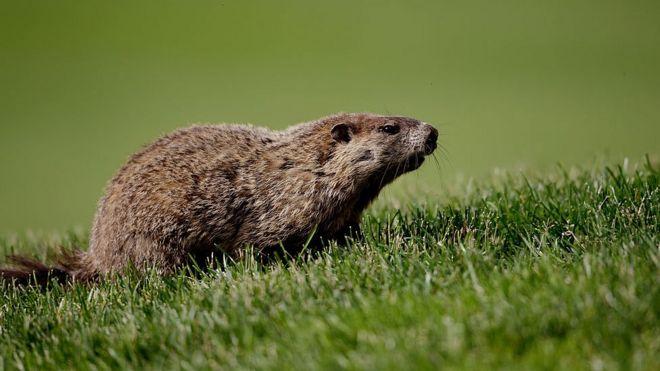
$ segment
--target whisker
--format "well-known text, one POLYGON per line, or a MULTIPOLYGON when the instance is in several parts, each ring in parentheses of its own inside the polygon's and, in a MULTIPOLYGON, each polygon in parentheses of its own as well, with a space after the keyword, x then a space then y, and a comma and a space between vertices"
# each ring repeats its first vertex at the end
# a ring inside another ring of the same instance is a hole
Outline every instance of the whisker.
POLYGON ((397 165, 395 172, 394 179, 396 179, 398 177, 399 173, 399 169, 401 165, 400 161, 397 165))
POLYGON ((390 165, 389 161, 388 163, 385 170, 382 175, 379 184, 378 188, 381 189, 383 184, 384 179, 387 175, 387 171, 389 170, 390 165))
POLYGON ((441 152, 443 155, 443 159, 448 163, 453 166, 453 163, 451 162, 451 158, 448 150, 443 145, 439 145, 438 148, 441 152))
POLYGON ((446 155, 447 153, 448 155, 448 152, 446 148, 443 144, 438 144, 438 147, 437 147, 442 153, 446 155))
POLYGON ((442 172, 441 167, 439 162, 435 154, 436 153, 432 153, 432 156, 437 169, 440 174, 442 172))

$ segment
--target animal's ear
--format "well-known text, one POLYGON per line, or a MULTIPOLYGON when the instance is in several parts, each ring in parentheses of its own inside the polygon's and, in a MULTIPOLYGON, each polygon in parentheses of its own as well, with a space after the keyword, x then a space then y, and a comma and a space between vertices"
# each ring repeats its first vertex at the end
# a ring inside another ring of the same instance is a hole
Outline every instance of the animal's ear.
POLYGON ((334 126, 331 130, 331 134, 333 139, 338 142, 343 143, 348 143, 351 139, 351 130, 348 124, 340 123, 334 126))

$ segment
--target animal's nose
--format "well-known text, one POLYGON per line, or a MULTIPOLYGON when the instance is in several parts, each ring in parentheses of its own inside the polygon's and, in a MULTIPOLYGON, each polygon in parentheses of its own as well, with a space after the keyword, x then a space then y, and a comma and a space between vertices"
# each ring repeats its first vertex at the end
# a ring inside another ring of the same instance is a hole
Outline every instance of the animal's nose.
POLYGON ((430 127, 430 131, 425 142, 425 150, 426 154, 431 154, 437 147, 438 132, 435 128, 428 126, 430 127))

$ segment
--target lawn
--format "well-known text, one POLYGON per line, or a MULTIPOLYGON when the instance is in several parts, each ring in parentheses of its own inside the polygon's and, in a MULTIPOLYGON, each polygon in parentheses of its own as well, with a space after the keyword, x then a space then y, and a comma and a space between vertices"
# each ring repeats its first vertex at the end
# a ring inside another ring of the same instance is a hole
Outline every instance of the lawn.
POLYGON ((93 213, 106 183, 131 153, 165 133, 193 123, 247 123, 278 129, 340 111, 406 115, 431 123, 440 130, 438 157, 385 189, 363 218, 364 235, 344 247, 332 245, 266 265, 255 261, 223 262, 218 270, 184 272, 174 277, 141 276, 127 272, 115 281, 92 286, 51 287, 47 290, 0 288, 0 369, 220 368, 237 369, 408 369, 660 369, 659 215, 660 108, 660 1, 587 0, 576 2, 385 0, 362 1, 180 0, 3 0, 0 17, 0 264, 6 253, 28 253, 44 259, 60 246, 86 246, 93 213))
MULTIPOLYGON (((334 245, 268 264, 258 264, 253 258, 238 262, 224 261, 217 270, 200 272, 192 268, 171 278, 126 274, 114 281, 92 286, 52 287, 46 290, 4 287, 0 299, 0 368, 15 369, 108 369, 113 368, 180 369, 228 368, 235 369, 485 369, 622 369, 657 370, 660 366, 660 248, 660 172, 647 164, 565 169, 560 167, 546 174, 504 173, 482 181, 456 185, 445 201, 411 204, 398 209, 380 203, 363 218, 364 235, 343 247, 334 245)), ((7 238, 0 242, 1 252, 30 251, 41 257, 56 247, 84 244, 88 235, 73 232, 59 235, 37 235, 7 238)))

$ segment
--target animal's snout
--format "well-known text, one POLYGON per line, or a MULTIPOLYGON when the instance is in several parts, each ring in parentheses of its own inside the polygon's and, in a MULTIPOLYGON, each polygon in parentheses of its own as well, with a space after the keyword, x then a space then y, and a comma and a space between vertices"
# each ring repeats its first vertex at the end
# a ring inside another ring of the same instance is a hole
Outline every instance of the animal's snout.
POLYGON ((430 130, 425 141, 425 146, 424 150, 427 155, 432 153, 437 147, 438 133, 437 129, 433 128, 434 127, 429 126, 430 130))

